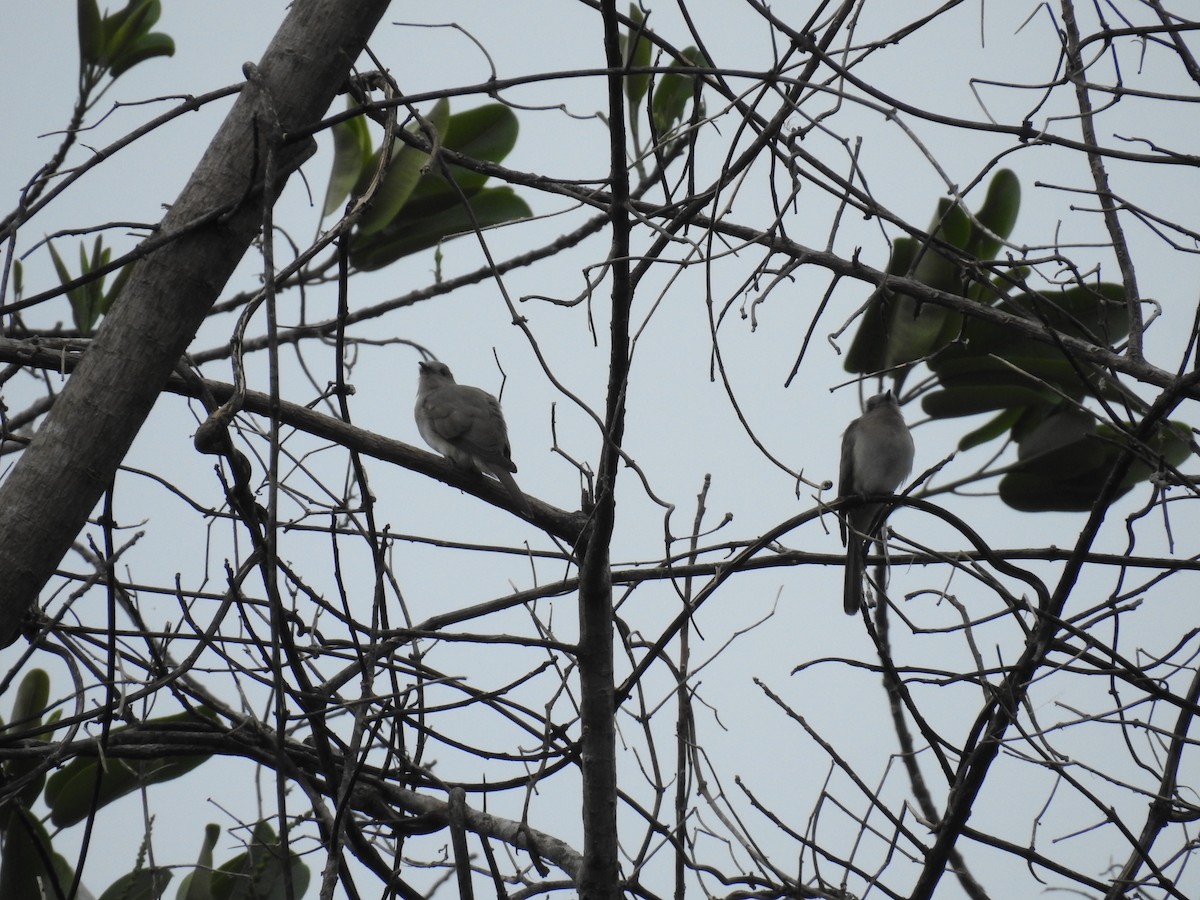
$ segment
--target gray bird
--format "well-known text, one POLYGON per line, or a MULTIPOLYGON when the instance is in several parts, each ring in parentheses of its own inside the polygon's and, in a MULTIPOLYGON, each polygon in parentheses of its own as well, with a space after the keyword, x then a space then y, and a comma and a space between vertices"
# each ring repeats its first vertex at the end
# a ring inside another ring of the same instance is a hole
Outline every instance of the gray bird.
MULTIPOLYGON (((909 475, 914 460, 914 443, 891 390, 868 399, 864 414, 849 424, 843 435, 839 479, 838 498, 894 493, 909 475)), ((863 594, 864 559, 872 542, 882 544, 883 522, 881 515, 884 504, 868 503, 844 510, 840 534, 847 547, 844 594, 844 611, 850 615, 856 614, 862 604, 863 594)))
POLYGON ((506 424, 498 400, 483 390, 472 386, 457 384, 449 368, 443 362, 422 362, 414 414, 419 432, 426 442, 458 467, 494 476, 501 481, 521 511, 527 513, 530 509, 527 500, 510 473, 517 471, 517 466, 512 462, 506 424))

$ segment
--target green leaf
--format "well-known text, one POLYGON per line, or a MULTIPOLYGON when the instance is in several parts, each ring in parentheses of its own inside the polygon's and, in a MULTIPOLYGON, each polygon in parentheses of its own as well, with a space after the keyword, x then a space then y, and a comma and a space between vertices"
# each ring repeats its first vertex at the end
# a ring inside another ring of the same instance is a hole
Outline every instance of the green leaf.
POLYGON ((108 759, 106 767, 94 759, 77 759, 51 777, 47 784, 46 797, 51 813, 51 822, 57 827, 67 827, 86 819, 93 807, 93 796, 96 809, 147 786, 175 779, 194 769, 209 759, 210 754, 141 760, 108 759), (96 778, 100 778, 99 794, 95 794, 96 778))
MULTIPOLYGON (((90 334, 99 318, 103 292, 103 276, 85 282, 67 294, 71 301, 74 321, 80 332, 85 335, 90 334)), ((80 260, 81 276, 87 276, 108 261, 111 252, 103 250, 101 236, 96 236, 91 257, 87 255, 86 247, 81 241, 80 248, 80 260)))
MULTIPOLYGON (((499 163, 509 154, 515 145, 519 131, 519 120, 510 108, 502 104, 488 104, 450 116, 443 144, 446 148, 476 160, 499 163)), ((483 188, 488 176, 454 165, 447 167, 459 190, 454 189, 445 178, 441 167, 422 178, 411 199, 405 214, 426 215, 461 202, 460 193, 469 197, 483 188)))
POLYGON ((103 40, 102 35, 102 22, 97 0, 77 0, 78 32, 81 62, 86 66, 96 66, 100 64, 103 40))
POLYGON ((62 284, 67 284, 72 280, 72 276, 56 250, 52 242, 48 242, 47 244, 57 274, 62 284))
MULTIPOLYGON (((1020 209, 1021 191, 1019 179, 1010 169, 1000 169, 992 178, 983 204, 976 215, 977 222, 1001 239, 1009 237, 1015 224, 1020 209)), ((991 260, 1001 247, 1000 241, 987 235, 976 223, 972 222, 970 239, 966 249, 973 256, 981 260, 991 260)))
POLYGON ((514 147, 519 133, 519 122, 514 111, 505 104, 487 104, 464 111, 451 117, 445 136, 445 143, 448 148, 471 158, 498 163, 503 160, 514 147))
POLYGON ((41 723, 41 715, 48 706, 50 682, 48 674, 43 669, 33 669, 26 673, 19 686, 13 703, 10 724, 7 729, 18 728, 22 731, 34 729, 41 723))
POLYGON ((100 900, 158 900, 165 891, 172 877, 172 872, 163 866, 149 869, 141 869, 121 876, 101 895, 100 900))
MULTIPOLYGON (((98 236, 94 245, 92 256, 88 257, 83 243, 81 241, 80 248, 81 274, 86 276, 92 273, 99 265, 103 256, 100 237, 98 236)), ((86 296, 88 310, 92 312, 93 321, 96 316, 94 311, 99 294, 102 288, 102 277, 93 279, 82 285, 79 290, 86 296)))
MULTIPOLYGON (((884 335, 878 369, 897 367, 924 359, 952 340, 961 328, 962 316, 938 305, 921 302, 907 293, 896 293, 886 300, 887 327, 884 335)), ((903 257, 893 259, 888 266, 889 273, 909 276, 915 280, 947 293, 961 294, 963 287, 962 269, 958 261, 936 248, 933 239, 922 244, 914 241, 904 246, 903 257), (902 270, 899 264, 903 259, 909 263, 902 270)), ((931 237, 955 247, 964 245, 970 233, 970 221, 961 206, 947 199, 941 199, 930 227, 931 237)), ((897 383, 903 380, 902 372, 897 375, 897 383)))
POLYGON ((117 33, 126 34, 138 31, 147 31, 161 17, 161 0, 128 0, 125 7, 104 17, 105 41, 111 41, 117 33), (134 25, 130 25, 133 20, 134 25))
POLYGON ((526 202, 508 186, 484 189, 469 200, 474 219, 461 204, 417 220, 403 219, 364 240, 356 240, 351 247, 351 262, 360 270, 378 270, 400 258, 435 245, 441 241, 472 232, 477 224, 481 228, 531 216, 532 212, 526 202))
POLYGON ((175 44, 172 38, 164 33, 154 32, 139 37, 114 60, 111 70, 112 77, 117 77, 137 65, 149 59, 157 57, 172 57, 175 52, 175 44))
MULTIPOLYGON (((855 373, 875 372, 927 359, 935 358, 967 328, 980 327, 969 321, 965 326, 961 315, 903 293, 875 291, 847 355, 844 368, 855 373)), ((953 294, 991 301, 1003 296, 1007 288, 992 289, 988 284, 966 284, 961 261, 950 252, 938 249, 938 242, 979 256, 994 244, 988 258, 999 244, 985 237, 959 202, 946 198, 940 199, 930 226, 931 240, 923 244, 908 236, 894 241, 887 269, 888 274, 907 276, 933 288, 953 294)), ((1011 231, 1019 204, 1019 183, 1009 170, 1001 170, 994 176, 977 219, 999 235, 1006 236, 1011 231)), ((973 355, 982 356, 969 340, 973 355)), ((903 371, 897 375, 897 382, 903 381, 903 371)))
POLYGON ((1025 386, 1008 384, 998 385, 993 384, 959 388, 951 388, 927 393, 922 399, 922 409, 933 418, 950 418, 1008 409, 1046 402, 1048 394, 1025 386))
MULTIPOLYGON (((86 335, 90 334, 95 323, 96 315, 92 307, 92 296, 86 285, 68 289, 66 294, 71 307, 74 324, 81 334, 86 335)), ((64 286, 72 281, 73 277, 52 243, 48 241, 48 247, 57 275, 64 286)), ((80 254, 85 269, 87 259, 81 244, 80 254)))
MULTIPOLYGON (((263 821, 256 825, 248 849, 220 867, 212 876, 212 898, 222 900, 287 900, 283 871, 284 867, 280 843, 272 828, 263 821)), ((295 897, 301 897, 307 889, 310 877, 309 870, 295 853, 289 850, 287 856, 287 864, 290 868, 295 897)))
MULTIPOLYGON (((645 68, 650 65, 651 55, 651 45, 649 40, 644 37, 640 27, 644 21, 644 16, 636 3, 631 3, 629 17, 638 27, 627 34, 623 33, 619 36, 624 64, 628 68, 645 68), (632 40, 632 50, 629 48, 632 40)), ((649 74, 636 74, 625 77, 625 91, 631 109, 636 107, 645 95, 649 84, 649 74)))
MULTIPOLYGON (((51 855, 51 864, 53 871, 53 877, 57 879, 57 884, 61 886, 64 893, 75 880, 75 870, 60 853, 54 851, 51 855)), ((50 876, 44 876, 43 881, 43 896, 50 897, 56 897, 52 887, 53 882, 50 876)))
MULTIPOLYGON (((878 372, 886 367, 891 321, 897 296, 877 289, 869 299, 861 321, 849 348, 844 365, 846 371, 859 374, 878 372)), ((911 268, 918 245, 914 239, 907 237, 896 238, 893 243, 886 271, 889 275, 906 275, 911 268)))
POLYGON ((331 173, 322 212, 322 217, 329 215, 342 205, 362 176, 372 156, 370 134, 365 116, 359 115, 334 125, 331 131, 334 144, 334 155, 331 173))
POLYGON ((1030 351, 1028 347, 1015 347, 1012 355, 997 352, 990 354, 962 352, 958 344, 950 348, 954 353, 943 352, 929 365, 946 388, 981 386, 1012 385, 1038 390, 1053 404, 1060 400, 1054 389, 1076 400, 1080 400, 1089 393, 1089 386, 1079 375, 1080 371, 1088 372, 1091 367, 1084 365, 1077 368, 1065 358, 1048 354, 1021 356, 1022 352, 1030 351))
POLYGON ((213 872, 213 851, 220 834, 220 827, 211 823, 205 826, 205 836, 194 868, 181 881, 175 900, 213 900, 214 895, 212 890, 213 872))
MULTIPOLYGON (((956 341, 944 347, 928 361, 930 367, 945 388, 1005 384, 1035 387, 1038 381, 1072 398, 1079 401, 1093 393, 1099 384, 1102 396, 1120 396, 1092 363, 1066 357, 1056 346, 1027 337, 1005 326, 971 318, 964 323, 956 341)), ((1090 288, 1073 288, 1056 295, 1021 295, 1004 301, 998 308, 1006 312, 1045 323, 1066 333, 1092 340, 1118 339, 1128 330, 1127 311, 1120 286, 1098 285, 1090 288)), ((1057 405, 1057 398, 1047 395, 1050 406, 1057 405)))
POLYGON ((958 445, 959 451, 965 451, 994 440, 1006 434, 1021 415, 1021 411, 1017 409, 1005 409, 995 416, 984 425, 968 433, 961 438, 958 445))
POLYGON ((925 359, 945 344, 950 327, 948 323, 957 323, 960 317, 943 307, 918 301, 908 294, 897 294, 894 299, 891 327, 886 346, 885 367, 895 367, 925 359))
MULTIPOLYGON (((361 269, 378 269, 405 255, 433 246, 450 237, 471 231, 474 223, 463 203, 463 196, 467 197, 479 226, 484 227, 532 215, 528 205, 508 188, 483 189, 487 176, 456 166, 449 166, 450 173, 457 183, 457 188, 448 182, 440 170, 422 174, 416 169, 417 180, 390 217, 375 211, 378 201, 368 213, 355 236, 351 251, 352 262, 361 269)), ((442 130, 444 147, 475 159, 498 163, 511 151, 516 141, 519 125, 513 110, 501 104, 489 104, 448 117, 442 130)), ((397 183, 397 195, 391 196, 392 205, 407 184, 397 183)))
POLYGON ((150 29, 161 16, 161 0, 131 0, 124 8, 110 15, 105 16, 101 23, 101 44, 96 64, 108 67, 113 78, 117 77, 143 61, 158 56, 172 56, 175 51, 174 41, 167 35, 160 33, 151 33, 150 29))
POLYGON ((138 36, 147 33, 162 12, 159 0, 130 0, 124 8, 104 18, 103 23, 105 61, 109 66, 130 46, 135 42, 138 36))
POLYGON ((961 250, 965 249, 970 239, 972 224, 969 216, 961 204, 948 198, 943 198, 938 201, 937 208, 929 229, 931 235, 951 246, 961 250))
POLYGON ((103 295, 98 306, 98 312, 102 315, 107 315, 118 298, 128 279, 133 267, 130 263, 119 269, 109 291, 103 295))
MULTIPOLYGON (((418 182, 422 177, 422 169, 429 160, 429 154, 415 147, 404 144, 393 150, 393 156, 382 183, 371 200, 371 205, 359 221, 359 234, 365 237, 381 230, 395 219, 409 199, 418 182)), ((440 99, 426 118, 441 139, 445 136, 449 110, 448 100, 440 99)), ((409 127, 410 132, 417 133, 420 125, 416 123, 409 127)))
MULTIPOLYGON (((934 304, 921 302, 906 293, 897 293, 892 300, 882 368, 894 367, 924 359, 951 340, 961 328, 961 315, 934 304)), ((926 285, 951 294, 961 294, 964 287, 961 264, 934 246, 934 240, 921 245, 914 245, 909 271, 894 273, 907 275, 926 285)), ((970 233, 970 221, 961 206, 943 198, 938 205, 938 211, 930 228, 932 237, 955 247, 964 245, 970 233)))
MULTIPOLYGON (((94 807, 99 808, 121 797, 147 786, 175 779, 197 767, 210 758, 211 753, 144 760, 108 758, 103 760, 77 757, 49 778, 46 785, 44 799, 50 811, 50 821, 57 827, 67 827, 85 819, 94 807), (97 778, 100 782, 98 796, 96 792, 97 778)), ((153 726, 195 721, 195 716, 187 712, 149 721, 141 725, 113 729, 112 734, 118 734, 136 727, 139 731, 152 730, 153 726)))
POLYGON ((101 238, 98 234, 93 244, 92 254, 90 258, 85 255, 85 249, 83 244, 80 245, 81 261, 82 272, 87 273, 93 271, 101 266, 106 259, 101 238))
MULTIPOLYGON (((11 732, 27 734, 39 728, 49 701, 50 678, 44 670, 33 669, 26 673, 19 686, 13 704, 9 726, 0 729, 0 733, 11 732)), ((36 758, 11 759, 0 768, 3 773, 3 780, 11 791, 13 782, 26 776, 37 768, 40 761, 36 758)), ((28 780, 21 788, 15 799, 23 808, 28 809, 40 794, 45 781, 45 775, 28 780)))
POLYGON ((930 287, 953 294, 961 294, 964 284, 961 264, 958 260, 936 248, 935 243, 939 241, 962 250, 969 240, 971 229, 970 219, 961 206, 953 201, 944 198, 938 202, 938 209, 930 228, 931 239, 917 255, 911 274, 912 278, 930 287))
POLYGON ((661 136, 669 132, 684 116, 688 101, 694 97, 699 81, 696 76, 684 73, 687 69, 705 65, 704 57, 696 47, 688 47, 682 53, 683 60, 672 63, 669 72, 662 76, 655 89, 651 104, 652 118, 657 134, 661 136))

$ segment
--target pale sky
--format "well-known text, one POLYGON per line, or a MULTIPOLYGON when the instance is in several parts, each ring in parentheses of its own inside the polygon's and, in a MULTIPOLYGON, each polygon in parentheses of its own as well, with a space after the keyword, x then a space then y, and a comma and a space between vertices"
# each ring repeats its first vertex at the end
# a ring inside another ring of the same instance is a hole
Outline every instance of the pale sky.
MULTIPOLYGON (((710 268, 694 264, 707 245, 681 243, 667 255, 686 266, 658 265, 641 286, 634 310, 636 345, 625 446, 674 512, 668 520, 628 469, 621 473, 614 559, 620 566, 662 558, 664 530, 686 537, 705 473, 713 474, 705 529, 731 512, 733 521, 706 541, 745 541, 814 505, 815 491, 797 488, 788 468, 816 481, 836 480, 840 433, 859 407, 835 347, 848 348, 854 328, 829 341, 870 293, 864 284, 841 283, 791 387, 783 387, 829 276, 813 266, 763 297, 768 278, 742 289, 763 254, 754 248, 712 247, 722 258, 710 268), (741 412, 766 453, 748 437, 712 367, 706 290, 717 313, 730 303, 719 333, 721 355, 741 412)), ((840 613, 841 568, 771 569, 741 577, 698 615, 697 656, 704 660, 738 637, 697 680, 699 696, 719 712, 701 721, 702 739, 730 792, 736 774, 803 829, 829 764, 753 683, 761 678, 874 779, 882 779, 895 741, 877 677, 828 665, 792 677, 793 667, 819 657, 875 658, 860 622, 840 613)), ((579 507, 579 476, 552 448, 552 416, 563 451, 595 466, 600 442, 588 417, 550 383, 493 284, 484 283, 359 326, 359 339, 405 338, 428 346, 466 383, 501 391, 523 490, 565 510, 579 507)), ((855 71, 896 96, 955 117, 1012 122, 1028 110, 1035 127, 1073 134, 1060 95, 1039 109, 1039 90, 971 84, 971 78, 1034 85, 1054 77, 1055 28, 1037 4, 967 3, 855 71)), ((546 0, 501 4, 449 0, 439 4, 394 3, 370 46, 410 93, 485 82, 490 64, 463 30, 484 44, 500 78, 603 66, 598 17, 581 3, 546 0)), ((176 57, 147 63, 119 80, 88 121, 117 101, 123 105, 79 139, 74 163, 170 107, 174 98, 240 82, 242 62, 259 59, 286 9, 282 2, 166 3, 158 29, 175 37, 176 57)), ((876 110, 848 105, 803 144, 834 170, 847 173, 854 140, 868 185, 887 208, 924 227, 950 183, 963 188, 1014 142, 902 117, 907 133, 876 110)), ((75 15, 72 4, 9 4, 0 38, 0 111, 5 123, 0 209, 13 208, 20 188, 52 152, 70 113, 76 76, 75 15)), ((47 234, 109 222, 154 223, 181 188, 230 103, 181 117, 100 167, 20 232, 19 256, 47 234)), ((608 251, 603 234, 560 257, 506 274, 503 287, 529 321, 548 366, 570 391, 601 411, 607 375, 607 283, 591 299, 598 338, 583 311, 520 297, 580 297, 608 251)), ((563 78, 505 93, 519 107, 521 135, 505 166, 564 178, 602 180, 608 168, 602 78, 563 78)), ((1092 197, 1080 159, 1047 148, 1008 154, 1025 192, 1011 252, 1059 243, 1084 272, 1099 265, 1104 281, 1119 278, 1092 197)), ((396 533, 553 550, 541 531, 439 482, 378 462, 370 469, 380 519, 396 533)), ((146 522, 146 535, 124 560, 134 581, 220 588, 228 532, 212 531, 163 490, 131 477, 117 499, 122 522, 146 522)), ((563 565, 442 552, 398 542, 392 559, 414 620, 566 575, 563 565)), ((157 862, 190 864, 209 820, 225 828, 257 816, 257 789, 271 810, 272 786, 253 783, 248 767, 222 763, 152 792, 157 862)), ((1173 369, 1190 331, 1200 263, 1128 221, 1143 296, 1160 301, 1165 317, 1148 336, 1148 357, 1173 369)), ((352 374, 354 423, 423 448, 411 415, 418 354, 402 345, 363 347, 352 374)), ((195 416, 183 400, 162 401, 130 454, 129 466, 167 471, 206 506, 223 502, 210 462, 190 451, 195 416)), ((809 182, 784 220, 791 239, 883 268, 892 229, 848 211, 831 239, 835 202, 809 182)), ((990 497, 939 498, 999 548, 1071 546, 1083 521, 1082 514, 1019 515, 990 497)), ((739 0, 698 0, 687 5, 718 66, 760 71, 771 65, 771 36, 739 0)), ((1194 228, 1196 171, 1111 163, 1116 192, 1194 228)), ((1102 118, 1102 139, 1147 137, 1164 146, 1195 152, 1196 110, 1127 101, 1102 118)), ((103 811, 84 881, 96 893, 133 864, 141 831, 141 801, 132 797, 103 811)), ((316 232, 331 157, 325 136, 319 153, 290 184, 275 218, 303 246, 316 232)), ((560 198, 519 189, 540 219, 488 237, 498 260, 539 245, 587 218, 560 198)), ((433 252, 427 251, 351 281, 353 308, 367 307, 432 282, 433 252)), ((975 421, 927 423, 915 403, 905 409, 917 446, 915 474, 944 460, 975 421)), ((483 663, 459 647, 440 645, 435 664, 491 684, 536 665, 511 647, 483 663)), ((772 222, 766 166, 760 161, 720 212, 732 222, 765 230, 772 222)), ((1120 43, 1125 82, 1133 89, 1194 92, 1194 87, 1152 50, 1139 70, 1139 49, 1120 43)), ((740 124, 711 96, 696 183, 713 180, 740 124)), ((620 614, 649 640, 679 609, 667 584, 638 592, 620 614)), ((580 846, 574 795, 533 804, 530 823, 580 846)), ((855 41, 865 45, 916 15, 909 4, 865 4, 855 41)), ((928 634, 910 638, 903 651, 953 669, 974 666, 963 645, 928 634)), ((827 517, 786 536, 788 548, 841 553, 835 521, 827 517)), ((1162 603, 1149 633, 1181 635, 1195 624, 1194 607, 1182 597, 1162 603)), ((1125 552, 1124 516, 1146 501, 1141 487, 1114 508, 1097 549, 1125 552)), ((903 511, 894 524, 930 547, 956 549, 956 535, 903 511)), ((893 594, 947 589, 945 570, 893 571, 893 594)), ((464 237, 444 246, 443 274, 450 277, 481 265, 477 243, 464 237)), ((652 26, 679 47, 692 43, 673 3, 652 6, 652 26)), ((1196 511, 1180 504, 1172 523, 1180 556, 1195 555, 1196 511)), ((285 353, 285 397, 303 404, 316 394, 291 355, 285 353)), ((980 448, 950 461, 934 485, 964 478, 996 449, 980 448)), ((28 295, 56 284, 44 250, 25 260, 28 295)), ((292 536, 280 554, 300 563, 329 552, 319 538, 292 536)), ((438 753, 442 778, 480 779, 478 760, 438 753)), ((538 606, 566 639, 574 637, 574 599, 538 606)), ((771 834, 780 867, 794 874, 795 844, 756 821, 757 834, 771 834)), ((205 324, 194 351, 228 342, 229 316, 205 324)), ((251 253, 224 295, 255 288, 261 261, 251 253)), ((1046 785, 1026 783, 1011 805, 1019 817, 1044 800, 1046 785)), ((334 294, 326 288, 304 298, 310 320, 330 316, 334 294)), ((1099 573, 1077 600, 1082 609, 1113 589, 1111 573, 1099 573)), ((1163 531, 1142 524, 1137 552, 1162 552, 1163 531)), ((71 318, 64 301, 28 320, 41 328, 71 318)), ((529 620, 516 614, 466 627, 528 630, 529 620)), ((998 888, 1010 871, 985 854, 980 871, 998 888)), ((671 691, 665 671, 646 680, 652 706, 671 691)), ((319 386, 332 376, 331 351, 312 352, 319 386)), ((947 717, 978 702, 977 691, 953 695, 947 717)), ((147 615, 171 619, 173 602, 147 598, 147 615)), ((265 389, 265 358, 250 360, 254 389, 265 389)), ((1010 645, 982 649, 991 664, 1018 652, 1010 645)), ((623 750, 622 773, 637 783, 635 751, 623 750)), ((127 228, 107 237, 125 253, 136 240, 127 228)), ((208 378, 231 380, 227 361, 204 368, 208 378)), ((1049 721, 1066 715, 1052 698, 1040 698, 1049 721)), ((0 670, 8 671, 23 647, 0 651, 0 670)), ((299 320, 298 297, 287 297, 280 316, 299 320)), ((60 685, 61 672, 44 653, 34 658, 60 685)), ((456 112, 489 100, 476 95, 452 100, 456 112)), ((337 484, 340 458, 325 460, 324 477, 337 484)), ((313 562, 312 582, 330 590, 329 575, 313 562)), ((217 860, 238 852, 223 834, 217 860)), ((627 716, 621 719, 631 745, 640 739, 627 716)), ((1031 566, 1052 582, 1058 565, 1031 566)), ((77 237, 59 239, 73 262, 77 237)), ((643 230, 633 252, 645 251, 652 237, 643 230)), ((1053 823, 1062 835, 1088 823, 1053 823)), ((23 408, 22 397, 8 395, 9 412, 23 408)), ((958 897, 948 878, 939 897, 958 897)), ((357 588, 369 604, 369 576, 357 588)), ((1007 810, 981 810, 981 822, 1007 810)))

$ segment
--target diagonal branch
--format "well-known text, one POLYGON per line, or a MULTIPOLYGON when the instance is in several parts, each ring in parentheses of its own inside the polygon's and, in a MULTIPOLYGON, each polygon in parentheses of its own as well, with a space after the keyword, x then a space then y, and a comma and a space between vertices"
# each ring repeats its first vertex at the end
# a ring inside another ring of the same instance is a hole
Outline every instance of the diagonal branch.
MULTIPOLYGON (((33 441, 0 489, 0 570, 6 574, 0 587, 0 647, 17 639, 24 617, 108 485, 177 362, 261 226, 261 202, 272 202, 288 177, 311 151, 311 140, 277 148, 279 183, 260 188, 266 151, 259 126, 260 91, 242 92, 186 186, 159 226, 159 234, 171 234, 217 212, 219 216, 138 262, 117 304, 33 441)), ((385 0, 302 0, 294 4, 259 64, 263 89, 269 91, 284 134, 322 116, 388 4, 385 0)))

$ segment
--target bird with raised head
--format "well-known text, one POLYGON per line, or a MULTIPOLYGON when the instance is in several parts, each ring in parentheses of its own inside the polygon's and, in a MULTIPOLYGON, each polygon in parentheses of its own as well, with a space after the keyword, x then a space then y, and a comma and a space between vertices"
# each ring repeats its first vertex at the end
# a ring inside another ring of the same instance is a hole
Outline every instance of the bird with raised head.
POLYGON ((477 387, 457 384, 447 364, 434 360, 419 363, 420 374, 414 415, 419 432, 427 443, 458 467, 494 476, 503 484, 521 512, 529 513, 529 502, 511 475, 518 470, 512 460, 507 428, 499 402, 494 396, 477 387))

